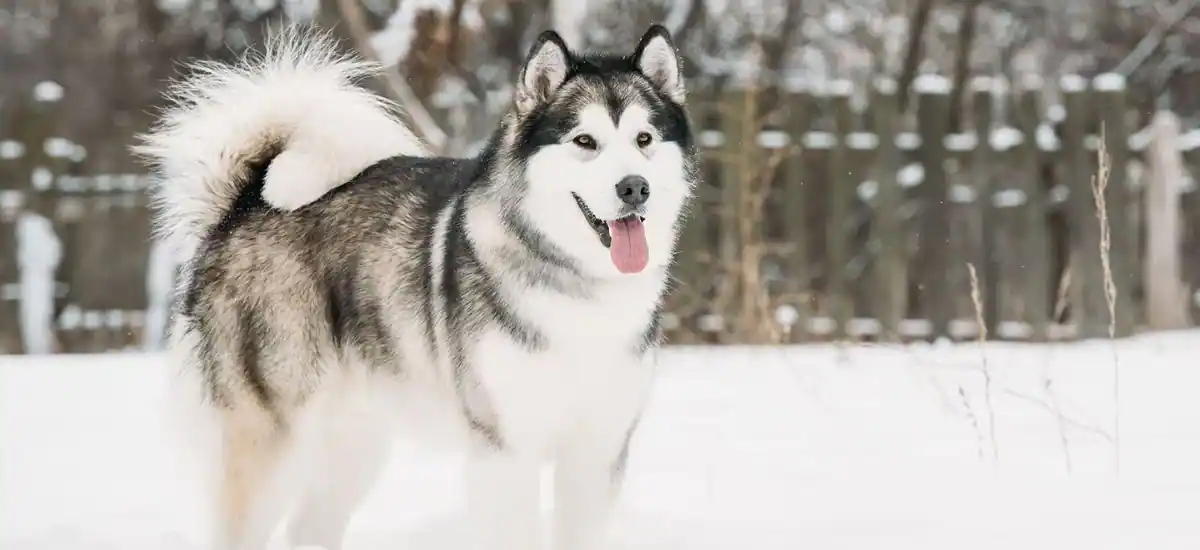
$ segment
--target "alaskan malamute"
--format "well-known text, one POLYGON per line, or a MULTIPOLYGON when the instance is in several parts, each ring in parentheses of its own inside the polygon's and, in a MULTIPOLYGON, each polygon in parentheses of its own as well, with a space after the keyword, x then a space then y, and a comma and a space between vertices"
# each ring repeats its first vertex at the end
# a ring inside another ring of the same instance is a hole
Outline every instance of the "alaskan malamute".
POLYGON ((627 56, 573 52, 553 30, 538 36, 514 85, 512 103, 480 154, 472 158, 435 157, 393 113, 391 104, 356 86, 377 67, 340 54, 326 35, 291 29, 273 36, 265 52, 233 65, 203 63, 169 91, 170 107, 136 150, 157 173, 158 234, 177 247, 184 267, 170 339, 186 401, 208 429, 189 433, 211 460, 212 547, 221 550, 261 550, 286 516, 289 544, 339 550, 349 520, 384 465, 395 434, 456 445, 466 458, 467 508, 480 549, 529 550, 542 547, 539 484, 542 465, 554 464, 553 549, 590 550, 600 547, 623 474, 629 443, 652 384, 652 365, 643 358, 659 341, 657 320, 680 227, 697 179, 697 157, 677 52, 666 29, 652 26, 627 56))

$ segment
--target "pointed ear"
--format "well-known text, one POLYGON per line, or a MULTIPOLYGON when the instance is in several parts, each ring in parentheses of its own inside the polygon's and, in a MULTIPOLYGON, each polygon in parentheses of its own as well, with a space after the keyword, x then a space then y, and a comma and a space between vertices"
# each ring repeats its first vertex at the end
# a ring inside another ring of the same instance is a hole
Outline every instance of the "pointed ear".
POLYGON ((684 101, 686 93, 681 70, 681 61, 678 53, 671 40, 669 31, 661 25, 655 24, 650 27, 641 39, 633 55, 634 64, 660 91, 681 105, 684 101))
POLYGON ((527 113, 536 107, 549 101, 566 79, 571 61, 571 54, 562 38, 554 30, 547 30, 540 35, 535 42, 520 73, 515 93, 515 99, 518 110, 523 113, 527 113))

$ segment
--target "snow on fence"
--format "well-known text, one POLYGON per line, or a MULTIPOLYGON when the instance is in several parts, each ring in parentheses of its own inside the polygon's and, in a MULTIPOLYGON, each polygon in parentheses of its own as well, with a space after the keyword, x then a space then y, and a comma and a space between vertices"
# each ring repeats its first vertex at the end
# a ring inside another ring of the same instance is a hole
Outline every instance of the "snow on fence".
POLYGON ((775 107, 758 110, 762 123, 756 140, 728 139, 723 130, 739 110, 737 93, 695 102, 695 110, 703 128, 699 144, 709 152, 706 199, 686 228, 667 324, 678 342, 719 342, 723 322, 710 310, 719 280, 714 265, 729 264, 719 236, 737 231, 728 215, 721 183, 748 181, 726 165, 764 148, 782 154, 782 161, 772 173, 764 214, 765 247, 772 251, 763 270, 774 310, 790 341, 850 338, 880 340, 978 337, 980 314, 990 338, 1039 340, 1107 336, 1109 320, 1096 200, 1091 188, 1102 144, 1111 165, 1104 197, 1110 235, 1108 253, 1115 292, 1115 333, 1119 336, 1200 315, 1200 200, 1191 176, 1200 166, 1200 129, 1158 135, 1148 116, 1128 110, 1121 76, 1066 77, 1052 89, 1032 80, 1013 87, 1000 80, 980 78, 966 92, 962 130, 950 131, 951 83, 941 76, 925 75, 915 82, 915 110, 898 117, 894 82, 884 80, 859 89, 843 85, 785 91, 775 107), (1145 295, 1176 296, 1177 315, 1150 315, 1145 295), (1151 268, 1145 251, 1165 239, 1174 271, 1151 268), (972 298, 968 262, 976 269, 982 312, 972 298), (1176 196, 1164 212, 1143 197, 1176 196), (1174 158, 1182 170, 1166 170, 1174 158))
MULTIPOLYGON (((722 216, 723 181, 741 181, 726 161, 750 151, 776 159, 762 218, 768 252, 762 271, 777 315, 792 342, 832 338, 893 339, 972 338, 979 332, 966 263, 975 265, 989 337, 1036 340, 1106 336, 1109 321, 1099 249, 1100 234, 1091 184, 1101 137, 1113 163, 1106 197, 1118 336, 1130 334, 1146 325, 1145 299, 1159 274, 1182 286, 1181 307, 1189 320, 1200 313, 1194 294, 1200 283, 1200 199, 1189 174, 1200 168, 1200 129, 1163 134, 1170 124, 1153 125, 1127 110, 1120 78, 1064 79, 1053 98, 1036 84, 1011 89, 988 79, 974 82, 967 97, 964 132, 949 131, 949 82, 938 76, 918 78, 913 114, 896 116, 895 84, 883 80, 864 90, 845 85, 782 92, 751 140, 728 139, 729 115, 746 93, 696 94, 693 105, 706 165, 702 198, 682 236, 677 279, 663 324, 674 342, 713 342, 724 324, 713 304, 729 216, 722 216), (1173 231, 1177 261, 1178 274, 1145 272, 1148 247, 1161 257, 1161 226, 1173 231), (1147 212, 1143 197, 1149 188, 1156 204, 1177 205, 1177 213, 1147 212), (1174 181, 1159 182, 1158 173, 1173 174, 1174 181)), ((151 247, 144 175, 80 174, 83 147, 58 134, 57 106, 71 98, 68 90, 47 94, 43 83, 16 113, 0 118, 0 352, 94 352, 134 346, 156 347, 161 340, 172 269, 151 247)))

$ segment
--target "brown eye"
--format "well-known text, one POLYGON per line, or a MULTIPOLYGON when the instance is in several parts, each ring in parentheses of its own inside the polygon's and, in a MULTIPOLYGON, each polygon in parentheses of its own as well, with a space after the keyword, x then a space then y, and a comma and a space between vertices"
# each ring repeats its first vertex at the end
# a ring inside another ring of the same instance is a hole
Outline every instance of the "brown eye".
POLYGON ((637 135, 636 142, 639 147, 645 147, 651 144, 653 138, 648 132, 642 132, 637 135))
POLYGON ((596 147, 596 143, 593 137, 587 134, 582 134, 573 138, 573 143, 582 148, 588 150, 594 150, 596 147))

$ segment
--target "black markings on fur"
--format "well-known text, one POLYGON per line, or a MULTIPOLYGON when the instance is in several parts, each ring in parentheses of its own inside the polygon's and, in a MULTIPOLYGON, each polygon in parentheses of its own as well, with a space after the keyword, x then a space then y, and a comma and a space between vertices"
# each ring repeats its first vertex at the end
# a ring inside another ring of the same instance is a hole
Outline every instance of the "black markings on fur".
POLYGON ((421 245, 418 251, 420 271, 418 275, 418 291, 420 295, 420 312, 427 351, 430 357, 436 357, 438 353, 438 345, 435 327, 433 280, 438 274, 434 274, 433 249, 433 243, 436 231, 436 211, 425 210, 421 213, 422 229, 421 245))
POLYGON ((545 348, 544 338, 537 330, 520 318, 504 300, 494 279, 477 255, 466 234, 465 209, 461 198, 454 206, 447 229, 445 247, 446 256, 443 264, 442 293, 449 329, 468 327, 453 326, 462 321, 463 314, 473 315, 485 314, 499 324, 513 341, 517 342, 530 352, 538 351, 545 348), (464 289, 460 288, 464 282, 460 278, 465 280, 490 311, 466 312, 462 298, 464 289))
POLYGON ((652 125, 658 129, 664 141, 675 142, 690 156, 694 151, 693 136, 685 107, 672 101, 637 67, 634 56, 598 54, 572 54, 567 76, 552 101, 541 103, 519 122, 516 156, 526 159, 541 147, 561 142, 564 136, 578 123, 577 116, 580 104, 594 101, 604 105, 615 123, 630 104, 639 104, 650 111, 652 125))
POLYGON ((499 432, 499 428, 493 424, 484 422, 468 408, 464 407, 464 411, 467 415, 468 423, 472 431, 478 434, 490 448, 498 450, 504 447, 503 439, 499 432))
POLYGON ((547 239, 542 233, 531 226, 520 213, 508 209, 502 215, 508 230, 519 240, 522 245, 537 261, 566 272, 571 275, 577 277, 583 276, 577 263, 568 257, 562 249, 547 239))
POLYGON ((364 282, 357 280, 360 268, 359 255, 355 253, 343 262, 325 262, 322 285, 325 291, 327 320, 333 345, 339 349, 354 349, 373 366, 380 367, 388 366, 394 371, 399 368, 398 359, 395 355, 390 336, 386 327, 378 297, 365 291, 364 282))
POLYGON ((205 397, 210 400, 213 405, 224 408, 230 405, 230 397, 220 378, 220 366, 215 358, 213 336, 202 316, 190 318, 185 330, 192 332, 196 339, 196 358, 205 390, 205 397))
POLYGON ((661 323, 661 309, 656 309, 651 315, 651 317, 637 344, 636 351, 638 356, 644 355, 650 348, 655 347, 660 343, 662 338, 661 323))
POLYGON ((261 315, 252 307, 243 305, 237 311, 237 332, 239 336, 237 359, 246 388, 265 410, 274 412, 273 393, 266 376, 263 363, 264 348, 263 343, 266 339, 266 328, 263 323, 261 315))
MULTIPOLYGON (((481 436, 491 447, 499 448, 504 445, 497 426, 480 418, 468 396, 470 389, 466 385, 477 383, 469 374, 465 339, 467 334, 471 334, 469 324, 474 320, 470 317, 484 313, 467 310, 466 295, 470 283, 487 287, 491 283, 480 273, 474 275, 473 280, 462 280, 470 276, 474 255, 465 233, 465 210, 460 196, 451 205, 450 219, 444 237, 444 257, 442 264, 440 296, 445 323, 446 343, 453 370, 455 390, 460 400, 462 410, 474 432, 481 436)), ((511 325, 499 316, 506 310, 495 308, 495 303, 487 303, 502 326, 511 325)))
POLYGON ((640 415, 630 426, 627 431, 620 450, 613 463, 610 470, 612 483, 614 487, 623 483, 627 470, 631 442, 640 421, 640 415))

